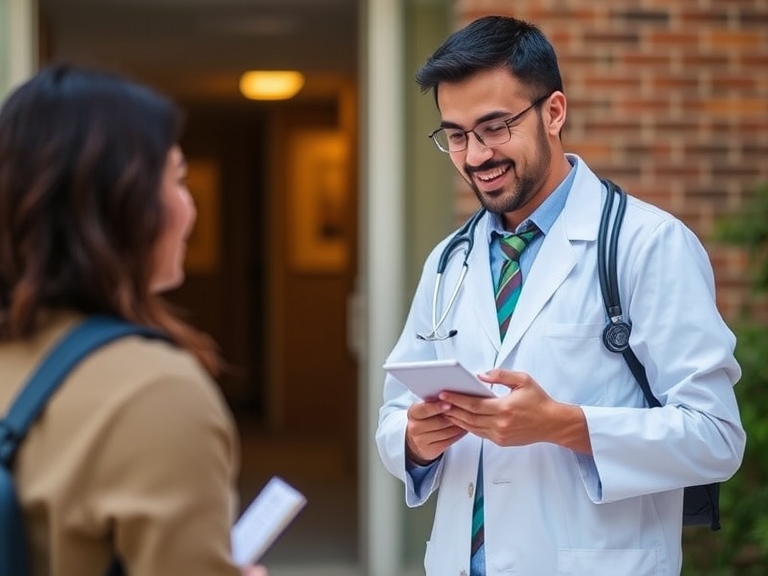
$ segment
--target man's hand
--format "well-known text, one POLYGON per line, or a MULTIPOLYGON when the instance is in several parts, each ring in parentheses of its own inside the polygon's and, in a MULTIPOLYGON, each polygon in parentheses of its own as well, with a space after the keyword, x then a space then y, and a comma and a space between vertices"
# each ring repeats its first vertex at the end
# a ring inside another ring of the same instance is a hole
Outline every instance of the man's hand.
POLYGON ((448 447, 466 434, 465 430, 453 424, 442 413, 451 406, 443 402, 430 401, 411 405, 407 412, 408 422, 406 429, 406 456, 412 462, 419 465, 427 465, 439 457, 448 447))
POLYGON ((539 442, 550 442, 582 453, 592 453, 585 416, 578 406, 560 403, 553 399, 526 373, 495 369, 477 376, 487 384, 501 384, 511 388, 511 393, 503 397, 488 399, 445 392, 439 395, 439 405, 441 409, 447 407, 442 417, 457 426, 480 437, 488 439, 500 446, 521 446, 539 442))

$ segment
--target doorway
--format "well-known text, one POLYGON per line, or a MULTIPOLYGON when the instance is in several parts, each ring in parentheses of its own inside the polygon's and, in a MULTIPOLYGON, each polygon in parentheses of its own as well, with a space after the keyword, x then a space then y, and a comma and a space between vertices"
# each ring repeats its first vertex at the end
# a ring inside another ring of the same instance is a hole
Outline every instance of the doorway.
POLYGON ((168 296, 195 325, 213 335, 230 367, 218 382, 236 418, 242 439, 241 508, 248 503, 270 476, 277 473, 308 496, 307 507, 263 559, 275 576, 297 573, 305 566, 309 573, 358 565, 358 366, 349 341, 348 305, 357 272, 357 102, 356 93, 358 0, 340 0, 329 3, 300 0, 291 3, 154 0, 39 0, 41 64, 64 61, 115 70, 161 90, 179 102, 188 114, 182 145, 190 166, 190 188, 198 205, 199 221, 190 243, 186 284, 168 296), (248 102, 237 93, 238 73, 254 67, 267 69, 296 68, 306 72, 306 85, 297 98, 283 102, 248 102))

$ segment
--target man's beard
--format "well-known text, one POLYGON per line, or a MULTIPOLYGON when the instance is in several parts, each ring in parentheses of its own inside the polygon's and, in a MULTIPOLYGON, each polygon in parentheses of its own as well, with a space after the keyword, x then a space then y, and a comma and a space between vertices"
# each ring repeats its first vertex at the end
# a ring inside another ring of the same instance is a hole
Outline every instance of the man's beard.
POLYGON ((536 194, 550 168, 552 153, 542 125, 539 123, 537 131, 537 149, 535 159, 525 174, 521 174, 515 182, 512 193, 490 196, 481 192, 472 177, 473 173, 492 169, 498 166, 509 166, 510 171, 515 171, 516 165, 514 161, 508 160, 491 160, 478 167, 471 168, 465 165, 464 170, 468 183, 484 208, 491 213, 503 214, 516 211, 527 204, 536 194))

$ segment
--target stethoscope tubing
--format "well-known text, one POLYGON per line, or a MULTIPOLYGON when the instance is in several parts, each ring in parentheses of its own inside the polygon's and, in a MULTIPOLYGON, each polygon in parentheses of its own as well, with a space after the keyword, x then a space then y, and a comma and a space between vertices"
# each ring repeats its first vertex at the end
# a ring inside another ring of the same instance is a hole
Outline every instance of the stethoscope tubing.
MULTIPOLYGON (((607 189, 606 201, 603 207, 598 232, 598 276, 605 308, 609 321, 603 333, 603 340, 607 348, 612 352, 623 353, 627 350, 631 324, 622 320, 622 310, 617 279, 617 254, 619 233, 625 212, 627 201, 626 193, 612 182, 604 179, 602 183, 607 189), (609 237, 608 233, 613 209, 614 197, 618 192, 619 202, 609 237)), ((439 331, 455 303, 468 271, 468 259, 473 248, 476 226, 486 211, 481 208, 467 220, 447 243, 438 260, 436 279, 432 297, 432 330, 426 334, 418 333, 416 338, 427 341, 442 341, 453 337, 458 333, 457 329, 452 329, 442 335, 439 331), (455 287, 442 313, 438 316, 438 301, 445 271, 451 256, 465 243, 461 272, 455 287)))
POLYGON ((443 335, 439 334, 439 329, 447 318, 458 296, 460 290, 463 285, 468 269, 468 259, 473 248, 475 232, 480 220, 486 210, 482 208, 477 211, 465 222, 448 242, 444 248, 438 261, 436 280, 432 300, 432 330, 426 334, 416 333, 419 339, 430 341, 447 339, 456 335, 457 330, 453 329, 443 335), (445 270, 450 259, 457 249, 461 248, 462 244, 467 245, 463 248, 464 253, 460 275, 455 287, 442 313, 438 319, 438 300, 445 270))

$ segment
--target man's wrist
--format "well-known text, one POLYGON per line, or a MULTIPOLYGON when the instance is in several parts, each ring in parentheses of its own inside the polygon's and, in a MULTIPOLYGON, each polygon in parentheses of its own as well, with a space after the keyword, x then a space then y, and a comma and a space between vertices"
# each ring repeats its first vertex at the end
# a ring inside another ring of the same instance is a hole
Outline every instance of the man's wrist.
POLYGON ((554 443, 580 453, 591 454, 592 452, 591 444, 585 415, 582 409, 578 405, 562 404, 556 404, 557 415, 554 421, 557 422, 554 443))
POLYGON ((416 466, 425 467, 429 466, 437 460, 437 458, 431 459, 432 460, 422 458, 417 455, 411 447, 409 443, 406 438, 405 449, 406 461, 416 466))

